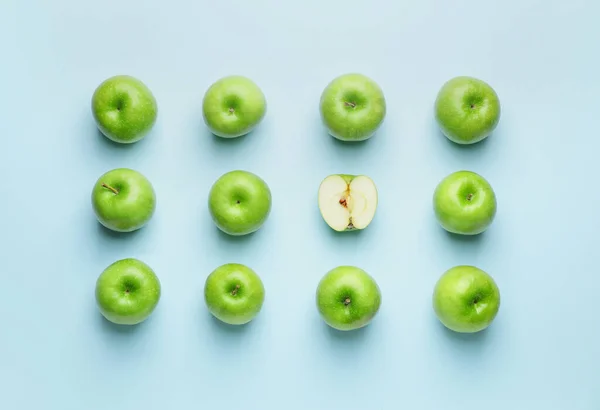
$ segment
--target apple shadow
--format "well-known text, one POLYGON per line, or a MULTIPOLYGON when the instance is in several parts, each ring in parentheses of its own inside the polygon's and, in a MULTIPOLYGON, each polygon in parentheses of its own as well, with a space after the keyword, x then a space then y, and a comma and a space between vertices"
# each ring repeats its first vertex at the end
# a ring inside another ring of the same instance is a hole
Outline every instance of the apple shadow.
POLYGON ((447 144, 456 149, 463 150, 478 150, 482 149, 487 145, 488 145, 489 140, 493 137, 493 133, 484 139, 476 143, 470 144, 460 144, 452 141, 448 138, 439 130, 438 131, 439 137, 446 141, 447 144))
POLYGON ((110 150, 118 149, 119 150, 132 150, 143 145, 146 141, 148 139, 152 137, 153 132, 151 130, 145 137, 140 140, 136 142, 127 144, 115 142, 107 137, 96 127, 97 138, 98 142, 102 147, 102 148, 106 148, 110 150))
POLYGON ((248 133, 239 137, 231 138, 220 137, 213 133, 208 129, 204 126, 201 136, 201 141, 209 141, 211 146, 218 149, 226 149, 230 147, 238 147, 246 143, 247 143, 248 139, 252 139, 255 129, 248 133))
POLYGON ((258 230, 248 234, 244 235, 231 235, 224 232, 216 226, 214 228, 219 241, 224 242, 230 244, 238 244, 247 242, 251 241, 254 236, 258 233, 258 230))
POLYGON ((461 333, 450 330, 438 321, 437 322, 437 331, 442 334, 440 335, 446 342, 446 347, 457 353, 462 363, 466 364, 465 356, 471 359, 472 364, 476 364, 473 360, 475 360, 488 349, 489 345, 487 341, 491 340, 489 336, 490 332, 490 327, 475 333, 461 333))
POLYGON ((137 238, 143 235, 144 227, 131 232, 120 232, 114 231, 104 226, 99 222, 97 222, 97 230, 100 237, 107 240, 130 240, 133 238, 137 238))
POLYGON ((479 243, 485 240, 485 231, 479 234, 473 235, 464 235, 452 233, 444 230, 445 235, 452 241, 456 243, 479 243))
POLYGON ((434 125, 436 127, 435 134, 440 139, 445 141, 440 143, 444 146, 439 148, 445 152, 450 152, 456 156, 469 156, 467 157, 482 155, 487 155, 493 151, 491 147, 495 144, 494 140, 499 132, 496 128, 488 137, 476 143, 470 144, 460 144, 452 141, 444 135, 438 127, 434 125))
POLYGON ((359 150, 364 149, 364 146, 370 144, 374 138, 377 138, 377 134, 365 140, 361 141, 343 141, 338 139, 334 137, 326 131, 323 132, 325 138, 329 139, 329 144, 337 150, 347 151, 353 151, 355 152, 359 150))
POLYGON ((481 331, 474 333, 461 333, 453 331, 447 328, 443 324, 439 323, 437 325, 442 327, 442 331, 448 339, 455 343, 459 343, 463 344, 465 343, 469 345, 475 344, 479 344, 487 338, 488 332, 489 327, 481 331))
POLYGON ((211 326, 215 334, 218 338, 228 338, 234 335, 238 335, 246 333, 250 330, 254 322, 254 320, 242 325, 233 325, 225 323, 218 319, 208 312, 207 313, 210 317, 211 326))
POLYGON ((347 331, 338 330, 330 326, 323 322, 323 329, 326 333, 329 340, 334 343, 360 344, 368 335, 369 329, 371 326, 371 324, 355 330, 347 331))
POLYGON ((362 230, 347 231, 339 232, 334 230, 319 216, 319 225, 318 229, 320 234, 323 235, 326 240, 337 247, 339 246, 344 247, 349 247, 359 253, 359 245, 370 239, 369 227, 362 230))
POLYGON ((151 317, 140 323, 136 325, 122 325, 113 323, 106 319, 102 314, 98 313, 97 317, 100 322, 100 326, 103 334, 109 335, 112 337, 116 336, 119 337, 129 337, 134 334, 138 333, 143 332, 147 324, 151 321, 151 317))

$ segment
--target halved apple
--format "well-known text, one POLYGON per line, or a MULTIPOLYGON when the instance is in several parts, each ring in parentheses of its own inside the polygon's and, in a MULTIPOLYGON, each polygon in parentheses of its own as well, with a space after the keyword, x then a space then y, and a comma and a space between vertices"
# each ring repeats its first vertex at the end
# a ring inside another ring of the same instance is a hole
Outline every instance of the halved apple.
POLYGON ((322 216, 326 223, 334 230, 340 232, 365 229, 370 224, 374 217, 378 202, 378 193, 375 184, 369 177, 362 175, 357 175, 335 174, 327 177, 323 180, 319 188, 318 197, 319 209, 322 216))

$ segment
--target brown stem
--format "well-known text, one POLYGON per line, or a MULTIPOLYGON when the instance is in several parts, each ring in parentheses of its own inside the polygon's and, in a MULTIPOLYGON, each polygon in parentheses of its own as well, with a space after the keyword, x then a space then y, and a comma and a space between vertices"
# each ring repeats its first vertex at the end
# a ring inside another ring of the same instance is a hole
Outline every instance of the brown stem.
POLYGON ((103 187, 112 191, 115 195, 119 194, 119 191, 111 186, 104 183, 102 183, 102 187, 103 187))
POLYGON ((235 296, 240 288, 241 287, 238 283, 235 288, 232 290, 231 294, 235 296))
POLYGON ((348 296, 344 301, 344 305, 347 306, 351 303, 351 300, 348 296))
POLYGON ((356 103, 352 102, 345 102, 345 105, 349 107, 355 108, 356 107, 356 103))
POLYGON ((471 193, 467 195, 466 199, 469 201, 471 201, 472 197, 473 199, 473 194, 471 193))
POLYGON ((235 110, 234 108, 229 108, 229 113, 232 114, 236 111, 235 110))

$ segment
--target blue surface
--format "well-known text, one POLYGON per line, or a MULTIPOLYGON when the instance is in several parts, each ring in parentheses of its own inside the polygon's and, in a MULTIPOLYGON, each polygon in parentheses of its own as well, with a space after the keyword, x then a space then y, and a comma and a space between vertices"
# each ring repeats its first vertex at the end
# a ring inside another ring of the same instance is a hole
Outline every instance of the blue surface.
POLYGON ((272 0, 186 1, 4 1, 0 4, 1 72, 2 199, 0 312, 4 326, 0 340, 0 408, 5 409, 307 409, 522 409, 599 410, 598 240, 600 199, 597 125, 600 89, 597 46, 600 3, 590 1, 506 0, 500 2, 446 1, 308 0, 292 3, 272 0), (497 320, 487 332, 465 338, 444 330, 432 313, 430 294, 441 272, 457 264, 475 264, 495 276, 504 299, 497 320), (388 103, 387 121, 377 136, 362 145, 345 145, 324 134, 317 111, 321 90, 333 77, 352 70, 372 76, 384 89, 388 103), (432 103, 441 84, 454 75, 477 75, 495 86, 504 109, 498 130, 488 141, 469 148, 452 145, 440 135, 432 119, 432 103), (158 99, 160 115, 152 135, 129 148, 116 145, 98 135, 90 113, 90 97, 103 79, 121 73, 137 76, 149 85, 158 99), (163 296, 154 316, 141 326, 122 330, 106 323, 96 310, 93 293, 96 277, 111 262, 130 255, 150 263, 162 280, 163 296), (318 317, 314 303, 315 286, 326 271, 340 264, 356 264, 373 274, 383 290, 383 307, 373 324, 362 331, 342 335, 329 330, 318 317), (461 240, 445 234, 435 223, 431 207, 432 190, 440 179, 459 168, 477 171, 489 179, 498 194, 499 212, 493 227, 481 237, 461 240), (93 218, 89 194, 99 174, 120 166, 132 167, 148 175, 158 192, 158 210, 150 226, 129 236, 107 233, 93 218), (243 168, 261 175, 273 189, 274 205, 270 220, 255 236, 233 239, 219 233, 209 218, 206 204, 209 187, 223 172, 243 168), (208 135, 201 118, 202 94, 214 80, 231 73, 248 75, 262 87, 269 101, 268 113, 262 126, 249 137, 226 142, 208 135), (205 276, 218 265, 233 261, 248 264, 262 276, 268 293, 263 312, 249 327, 232 329, 217 323, 206 311, 201 297, 205 276), (380 189, 380 203, 374 224, 360 234, 336 235, 322 222, 315 195, 322 178, 334 172, 370 174, 380 189))

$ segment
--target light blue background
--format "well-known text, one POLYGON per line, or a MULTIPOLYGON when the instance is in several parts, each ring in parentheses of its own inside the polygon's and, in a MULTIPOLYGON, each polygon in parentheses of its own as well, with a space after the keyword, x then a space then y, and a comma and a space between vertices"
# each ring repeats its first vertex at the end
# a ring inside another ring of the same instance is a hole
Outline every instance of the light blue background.
POLYGON ((346 409, 528 409, 599 410, 600 332, 598 318, 599 139, 598 2, 533 0, 476 1, 456 0, 309 0, 289 2, 271 0, 185 1, 3 1, 0 7, 0 35, 2 46, 0 114, 2 197, 0 313, 3 323, 0 339, 0 408, 5 409, 346 409), (443 271, 457 264, 475 264, 495 276, 503 297, 498 318, 486 333, 465 337, 447 332, 433 316, 430 297, 434 284, 443 271), (380 83, 388 100, 388 116, 378 135, 362 145, 343 145, 325 134, 317 114, 321 90, 335 76, 350 71, 366 73, 380 83), (467 74, 487 80, 496 88, 504 107, 501 122, 493 137, 474 147, 459 147, 443 139, 432 120, 432 103, 441 84, 452 76, 467 74), (90 97, 103 79, 121 73, 137 76, 150 86, 159 102, 159 119, 150 137, 131 147, 118 146, 99 136, 90 113, 90 97), (96 277, 112 261, 131 256, 144 260, 156 270, 163 284, 163 298, 151 319, 139 327, 122 330, 106 323, 96 310, 93 292, 96 277), (460 169, 476 170, 490 180, 499 196, 499 211, 493 227, 481 237, 465 240, 448 236, 436 225, 431 208, 432 191, 441 177, 460 169), (365 330, 343 335, 329 330, 318 317, 314 304, 315 285, 325 272, 340 264, 356 264, 374 275, 383 291, 383 306, 375 321, 365 330), (121 166, 137 168, 151 179, 158 193, 158 210, 151 224, 137 233, 118 236, 98 227, 90 206, 90 190, 100 173, 121 166), (270 219, 257 235, 233 240, 219 233, 210 220, 206 204, 209 187, 223 172, 241 168, 260 174, 272 187, 274 205, 270 219), (269 101, 268 114, 257 132, 235 141, 221 141, 207 133, 200 114, 203 93, 216 78, 235 73, 250 76, 262 87, 269 101), (203 305, 202 286, 211 269, 232 260, 250 265, 262 276, 268 293, 263 312, 250 326, 232 329, 213 321, 203 305), (380 189, 380 203, 374 223, 363 233, 336 235, 321 221, 315 196, 321 179, 333 172, 370 174, 380 189))

